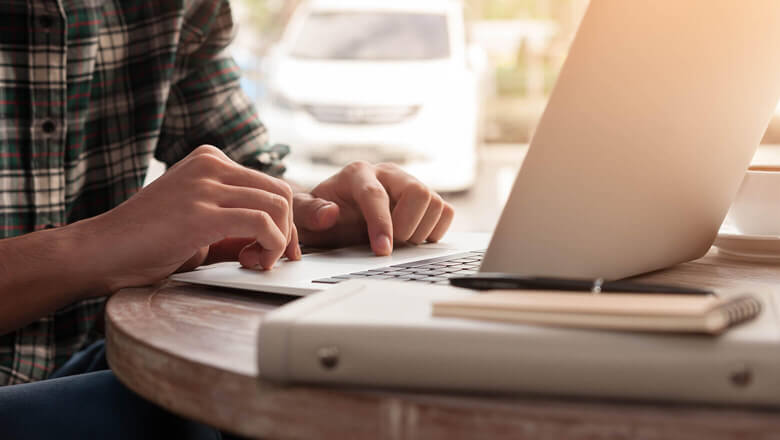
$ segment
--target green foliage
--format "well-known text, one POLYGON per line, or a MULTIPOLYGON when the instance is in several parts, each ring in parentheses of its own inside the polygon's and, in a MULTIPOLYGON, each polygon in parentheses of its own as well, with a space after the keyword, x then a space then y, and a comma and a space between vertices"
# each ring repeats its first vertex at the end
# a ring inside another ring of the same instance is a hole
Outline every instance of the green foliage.
MULTIPOLYGON (((498 96, 524 96, 528 93, 527 86, 527 70, 523 64, 518 66, 498 66, 495 70, 496 92, 498 96)), ((546 94, 550 92, 557 76, 557 69, 549 63, 545 63, 543 67, 544 71, 544 93, 546 94)))
POLYGON ((479 19, 495 20, 500 19, 515 19, 526 18, 549 19, 554 12, 555 8, 560 4, 568 2, 570 0, 464 0, 472 18, 479 19))
POLYGON ((256 29, 262 30, 263 33, 273 34, 282 29, 284 23, 276 19, 280 10, 288 0, 236 0, 241 2, 247 9, 250 15, 249 20, 256 29))

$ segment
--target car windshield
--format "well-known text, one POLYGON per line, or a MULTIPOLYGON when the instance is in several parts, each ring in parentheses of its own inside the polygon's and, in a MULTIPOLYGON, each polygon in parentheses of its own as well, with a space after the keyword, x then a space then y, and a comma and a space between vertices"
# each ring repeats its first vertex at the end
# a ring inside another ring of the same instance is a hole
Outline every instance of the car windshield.
POLYGON ((450 52, 446 16, 441 14, 419 13, 362 12, 320 12, 311 14, 305 21, 301 32, 293 48, 292 56, 300 58, 342 60, 421 60, 447 58, 450 52))

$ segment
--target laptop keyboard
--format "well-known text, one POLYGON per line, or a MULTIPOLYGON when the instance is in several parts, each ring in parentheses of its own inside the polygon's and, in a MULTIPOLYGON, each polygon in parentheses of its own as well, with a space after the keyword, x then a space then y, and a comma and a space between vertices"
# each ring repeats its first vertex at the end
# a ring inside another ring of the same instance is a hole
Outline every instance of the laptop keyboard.
POLYGON ((314 280, 314 283, 334 284, 351 279, 375 279, 422 282, 434 284, 449 284, 449 278, 477 273, 485 251, 483 250, 462 253, 398 264, 390 266, 314 280))

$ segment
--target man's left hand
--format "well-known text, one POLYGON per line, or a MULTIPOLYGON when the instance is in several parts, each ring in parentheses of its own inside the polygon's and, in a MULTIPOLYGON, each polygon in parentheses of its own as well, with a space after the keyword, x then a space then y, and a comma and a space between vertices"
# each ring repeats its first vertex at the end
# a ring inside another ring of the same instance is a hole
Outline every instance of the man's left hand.
POLYGON ((374 165, 359 161, 350 164, 312 190, 311 194, 301 193, 295 195, 293 201, 294 219, 302 244, 318 247, 345 246, 369 241, 372 249, 376 255, 389 255, 392 251, 394 242, 407 242, 418 244, 425 242, 435 242, 441 239, 451 224, 454 214, 454 209, 437 194, 394 164, 382 164, 374 165))

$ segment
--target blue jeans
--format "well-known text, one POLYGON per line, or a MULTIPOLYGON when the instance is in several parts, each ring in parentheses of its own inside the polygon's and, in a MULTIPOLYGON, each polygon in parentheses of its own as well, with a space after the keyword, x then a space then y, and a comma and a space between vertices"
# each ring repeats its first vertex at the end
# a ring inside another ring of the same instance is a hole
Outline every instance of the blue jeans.
POLYGON ((0 437, 11 440, 25 439, 221 439, 222 435, 215 429, 177 416, 143 399, 121 384, 108 368, 105 356, 104 341, 99 341, 73 356, 67 363, 54 373, 50 379, 38 382, 0 387, 0 437))

